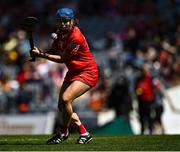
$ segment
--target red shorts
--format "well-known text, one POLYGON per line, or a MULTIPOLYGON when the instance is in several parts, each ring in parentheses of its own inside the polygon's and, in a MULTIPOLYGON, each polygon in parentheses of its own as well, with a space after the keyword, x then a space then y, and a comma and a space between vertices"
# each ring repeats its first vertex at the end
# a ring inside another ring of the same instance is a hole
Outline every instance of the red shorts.
POLYGON ((96 84, 98 80, 98 70, 96 69, 97 70, 92 70, 88 71, 86 70, 79 73, 75 73, 75 72, 68 71, 65 77, 65 78, 64 82, 69 83, 75 81, 80 81, 92 87, 94 87, 96 84))

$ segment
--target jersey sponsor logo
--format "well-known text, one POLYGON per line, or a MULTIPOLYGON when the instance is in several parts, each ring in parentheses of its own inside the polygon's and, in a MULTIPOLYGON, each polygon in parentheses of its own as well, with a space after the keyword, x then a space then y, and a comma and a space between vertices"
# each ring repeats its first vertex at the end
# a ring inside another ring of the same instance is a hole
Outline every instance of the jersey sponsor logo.
POLYGON ((68 47, 68 48, 70 51, 72 55, 76 55, 80 47, 80 45, 73 43, 71 43, 68 47))

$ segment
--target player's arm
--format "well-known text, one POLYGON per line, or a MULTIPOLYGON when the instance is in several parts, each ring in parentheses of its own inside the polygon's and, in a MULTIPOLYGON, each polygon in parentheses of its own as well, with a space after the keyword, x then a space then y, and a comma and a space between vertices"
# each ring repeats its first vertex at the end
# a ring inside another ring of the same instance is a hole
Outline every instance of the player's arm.
MULTIPOLYGON (((43 52, 49 54, 56 55, 57 53, 55 48, 51 48, 43 52)), ((42 52, 42 51, 41 50, 41 52, 42 52)))
POLYGON ((35 47, 33 50, 31 50, 34 55, 39 58, 44 58, 54 62, 61 63, 63 63, 62 56, 59 54, 54 51, 56 50, 51 49, 45 52, 40 51, 39 49, 35 47))
POLYGON ((66 50, 62 51, 64 52, 60 54, 61 53, 59 53, 55 50, 53 48, 51 49, 47 52, 43 52, 39 50, 39 49, 35 47, 32 51, 36 57, 43 58, 59 63, 63 63, 69 60, 70 60, 71 57, 76 54, 78 49, 79 49, 79 45, 74 43, 70 44, 69 44, 66 50))

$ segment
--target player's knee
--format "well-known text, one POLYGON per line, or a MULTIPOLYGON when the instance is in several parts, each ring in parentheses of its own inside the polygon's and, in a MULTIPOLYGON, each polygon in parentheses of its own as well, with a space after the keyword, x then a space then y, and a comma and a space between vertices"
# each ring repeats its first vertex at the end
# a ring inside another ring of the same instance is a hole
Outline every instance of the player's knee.
POLYGON ((60 98, 60 103, 63 105, 65 105, 71 102, 71 98, 70 95, 66 94, 63 94, 60 98))

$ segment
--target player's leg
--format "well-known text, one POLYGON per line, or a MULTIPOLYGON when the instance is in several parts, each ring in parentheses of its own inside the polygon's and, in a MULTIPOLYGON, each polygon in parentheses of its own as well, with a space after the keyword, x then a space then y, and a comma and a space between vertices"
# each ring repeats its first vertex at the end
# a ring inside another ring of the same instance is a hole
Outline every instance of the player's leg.
POLYGON ((90 136, 89 131, 88 133, 86 129, 80 120, 77 114, 73 112, 73 113, 71 117, 71 124, 74 125, 75 125, 76 129, 80 135, 80 136, 77 141, 78 144, 85 144, 91 141, 92 139, 91 134, 90 136))
POLYGON ((143 103, 139 102, 138 113, 139 111, 139 120, 141 127, 141 134, 144 134, 145 126, 145 120, 144 107, 143 103))
MULTIPOLYGON (((75 99, 83 94, 91 88, 91 87, 79 81, 75 81, 70 84, 63 83, 59 96, 59 109, 62 113, 63 121, 63 127, 61 137, 65 138, 65 140, 67 136, 68 138, 68 129, 70 125, 72 119, 77 123, 75 124, 79 124, 80 129, 83 133, 83 127, 84 129, 84 133, 85 131, 87 132, 84 127, 80 121, 78 116, 75 113, 73 116, 72 103, 74 100, 75 99)), ((53 138, 51 138, 49 143, 52 144, 56 143, 56 141, 59 141, 59 138, 58 140, 57 136, 55 141, 53 138)), ((89 139, 90 142, 90 137, 88 137, 89 139)), ((64 141, 62 140, 59 142, 64 141)), ((87 134, 88 136, 90 135, 88 134, 87 134)))
MULTIPOLYGON (((75 81, 73 82, 67 86, 65 90, 63 91, 65 92, 61 92, 59 98, 59 108, 61 109, 63 117, 63 121, 64 127, 67 127, 68 128, 71 122, 71 118, 73 113, 72 104, 72 103, 74 100, 75 99, 83 94, 88 91, 91 87, 79 81, 75 81)), ((78 122, 78 119, 77 120, 78 122)))
MULTIPOLYGON (((68 137, 68 129, 64 130, 66 129, 62 128, 63 129, 58 132, 51 138, 47 141, 47 144, 58 144, 67 139, 68 137)), ((62 93, 63 95, 63 93, 69 85, 70 84, 63 83, 63 84, 61 87, 60 94, 59 97, 62 93)), ((59 104, 60 102, 58 104, 59 111, 62 112, 62 106, 59 104)))
POLYGON ((64 123, 64 127, 65 131, 69 127, 72 122, 76 125, 77 129, 78 133, 79 131, 80 136, 77 142, 77 143, 82 144, 87 143, 92 140, 92 138, 88 132, 86 130, 84 126, 81 122, 77 114, 75 113, 73 113, 72 107, 72 103, 74 100, 75 99, 83 94, 88 91, 91 87, 84 83, 79 81, 75 81, 71 83, 60 96, 59 100, 60 104, 61 105, 63 110, 62 112, 64 123))
POLYGON ((86 130, 84 126, 81 122, 77 114, 75 113, 73 113, 72 107, 72 103, 74 100, 75 99, 83 94, 88 91, 91 87, 84 83, 80 81, 74 81, 68 86, 62 94, 60 94, 60 102, 59 100, 61 107, 62 105, 63 112, 62 110, 64 123, 64 128, 69 128, 70 124, 73 122, 76 126, 78 133, 79 131, 80 137, 77 142, 81 144, 87 143, 87 142, 91 141, 92 137, 90 135, 86 130))

